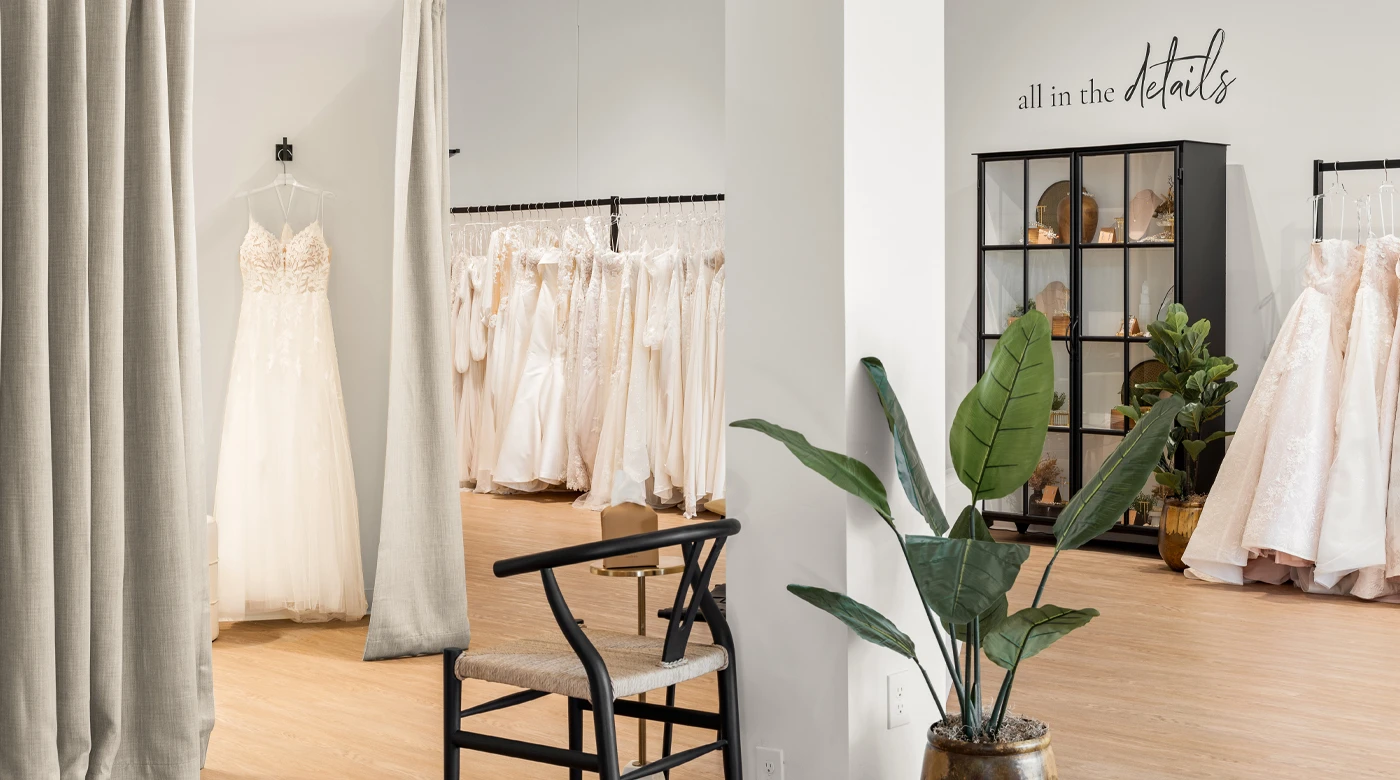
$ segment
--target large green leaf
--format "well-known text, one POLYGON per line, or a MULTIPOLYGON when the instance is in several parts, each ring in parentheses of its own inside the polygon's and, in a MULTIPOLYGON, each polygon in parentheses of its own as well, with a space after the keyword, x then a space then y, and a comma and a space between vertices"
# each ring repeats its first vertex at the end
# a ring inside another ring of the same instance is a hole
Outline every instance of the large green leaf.
POLYGON ((1023 609, 1003 620, 997 629, 983 638, 983 649, 988 658, 1004 669, 1014 670, 1021 660, 1034 656, 1071 631, 1086 624, 1100 613, 1094 609, 1073 610, 1050 605, 1023 609))
POLYGON ((974 539, 989 542, 995 541, 980 512, 972 505, 968 505, 962 512, 953 527, 947 534, 948 538, 959 539, 974 539))
POLYGON ((1050 327, 1044 315, 1034 310, 1017 319, 1000 337, 984 374, 958 407, 950 434, 951 457, 960 480, 972 491, 973 501, 1001 498, 1020 488, 1027 481, 1040 459, 1049 422, 1054 383, 1054 373, 1050 327))
MULTIPOLYGON (((1004 593, 1001 598, 986 612, 980 615, 979 632, 979 637, 985 639, 989 633, 997 629, 1007 617, 1009 606, 1007 597, 1004 593)), ((953 625, 954 636, 960 641, 967 641, 971 624, 953 625)))
POLYGON ((876 474, 863 462, 845 455, 815 447, 800 433, 760 419, 744 419, 732 423, 733 427, 755 430, 783 443, 802 463, 823 476, 834 484, 861 499, 871 506, 893 527, 894 521, 889 505, 885 487, 876 474))
POLYGON ((857 636, 869 642, 891 650, 907 658, 914 659, 916 655, 913 640, 877 611, 845 595, 816 587, 790 584, 788 590, 802 599, 834 616, 849 627, 857 636))
POLYGON ((944 534, 948 529, 946 518, 923 465, 900 403, 889 381, 883 363, 875 357, 866 357, 861 361, 876 390, 895 444, 894 451, 898 475, 908 500, 923 517, 936 534, 944 534))
POLYGON ((1151 408, 1124 438, 1091 479, 1074 496, 1061 513, 1053 528, 1059 550, 1077 548, 1107 531, 1125 512, 1139 493, 1159 461, 1172 429, 1173 421, 1184 404, 1179 396, 1171 396, 1156 401, 1151 408))
POLYGON ((926 536, 908 536, 906 542, 912 571, 921 594, 927 605, 945 621, 954 624, 968 623, 989 610, 1002 598, 1014 583, 1021 566, 1029 555, 1029 547, 1021 544, 1001 544, 973 539, 960 539, 926 536))

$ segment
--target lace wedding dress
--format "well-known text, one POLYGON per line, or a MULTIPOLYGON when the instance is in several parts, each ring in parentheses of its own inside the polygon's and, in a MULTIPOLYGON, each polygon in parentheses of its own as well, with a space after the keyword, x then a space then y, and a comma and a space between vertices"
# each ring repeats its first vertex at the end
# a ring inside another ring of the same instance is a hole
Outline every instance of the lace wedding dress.
POLYGON ((249 216, 249 228, 240 248, 243 294, 227 395, 213 512, 221 528, 219 602, 221 620, 290 619, 301 622, 362 618, 367 610, 362 577, 357 505, 349 441, 327 293, 330 259, 320 217, 297 233, 285 222, 279 238, 249 216))
POLYGON ((1309 587, 1312 563, 1317 560, 1319 534, 1336 440, 1335 428, 1341 395, 1344 350, 1362 266, 1363 250, 1337 238, 1313 243, 1306 273, 1307 285, 1284 322, 1235 433, 1197 527, 1183 557, 1190 576, 1205 580, 1242 584, 1245 579, 1280 582, 1291 577, 1309 587))

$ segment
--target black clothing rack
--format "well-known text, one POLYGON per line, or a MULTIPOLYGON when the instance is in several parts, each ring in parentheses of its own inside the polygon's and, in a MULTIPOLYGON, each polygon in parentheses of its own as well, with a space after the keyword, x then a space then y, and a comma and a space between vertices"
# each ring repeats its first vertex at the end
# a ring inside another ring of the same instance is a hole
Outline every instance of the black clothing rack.
MULTIPOLYGON (((1324 161, 1316 158, 1313 162, 1313 198, 1323 195, 1323 186, 1324 174, 1368 170, 1387 170, 1394 167, 1400 172, 1400 159, 1385 159, 1354 161, 1324 161)), ((1314 217, 1314 239, 1320 241, 1323 237, 1322 212, 1318 209, 1314 217)))
POLYGON ((648 196, 629 197, 611 196, 604 198, 519 204, 507 204, 451 207, 450 214, 467 214, 586 208, 593 208, 605 205, 609 207, 610 225, 610 245, 613 251, 618 250, 618 221, 623 205, 676 204, 710 202, 721 202, 725 200, 723 192, 709 194, 648 196))

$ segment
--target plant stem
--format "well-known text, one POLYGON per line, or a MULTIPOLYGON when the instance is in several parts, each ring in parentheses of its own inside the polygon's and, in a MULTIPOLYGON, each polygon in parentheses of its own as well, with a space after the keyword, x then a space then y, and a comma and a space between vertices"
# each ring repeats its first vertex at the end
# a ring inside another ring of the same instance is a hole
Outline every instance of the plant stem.
MULTIPOLYGON (((991 733, 995 734, 999 731, 1009 705, 1009 696, 1019 662, 1012 669, 1008 670, 1000 688, 992 710, 991 733)), ((1060 551, 1056 549, 1044 571, 1031 608, 1039 607, 1051 571, 1060 551)))
POLYGON ((964 710, 964 730, 968 741, 974 740, 980 727, 977 716, 973 678, 973 670, 974 646, 971 633, 969 630, 968 640, 963 642, 964 650, 964 663, 965 667, 964 688, 967 693, 967 704, 964 710))
POLYGON ((979 725, 983 724, 982 697, 980 667, 981 644, 980 635, 980 617, 976 617, 973 622, 968 636, 973 665, 972 680, 974 707, 979 725))
MULTIPOLYGON (((949 672, 955 692, 961 703, 965 698, 964 685, 959 673, 956 657, 955 635, 949 629, 949 642, 953 644, 953 650, 951 654, 945 645, 936 620, 923 598, 922 592, 919 592, 921 604, 929 622, 944 662, 949 672)), ((917 579, 914 575, 914 571, 903 536, 891 526, 895 534, 906 562, 906 566, 915 582, 916 591, 919 591, 917 579)), ((940 711, 942 706, 940 701, 940 711)))
POLYGON ((1015 668, 1007 672, 1000 689, 993 709, 990 734, 994 736, 999 732, 1009 705, 1009 696, 1015 674, 1015 668))
POLYGON ((1044 571, 1035 596, 1032 606, 1034 608, 1039 606, 1051 570, 1060 550, 1057 548, 1053 554, 1044 571))
POLYGON ((942 702, 942 697, 936 690, 928 673, 917 657, 913 659, 921 672, 929 689, 939 713, 941 722, 946 722, 948 718, 946 711, 942 702))

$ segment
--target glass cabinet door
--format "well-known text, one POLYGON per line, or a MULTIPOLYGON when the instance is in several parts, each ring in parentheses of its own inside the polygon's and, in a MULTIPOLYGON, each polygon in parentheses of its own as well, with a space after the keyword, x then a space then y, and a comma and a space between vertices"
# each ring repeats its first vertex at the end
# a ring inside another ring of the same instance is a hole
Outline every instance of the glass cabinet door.
POLYGON ((1033 246, 1065 246, 1070 243, 1071 211, 1074 202, 1070 190, 1070 158, 1065 157, 1031 159, 1027 162, 1026 213, 1026 242, 1033 246))
POLYGON ((982 243, 989 246, 1018 246, 1024 244, 1026 219, 1025 204, 1025 160, 1010 160, 1006 161, 988 161, 983 166, 983 219, 984 227, 982 243))
POLYGON ((1176 168, 1175 151, 1128 153, 1128 179, 1127 234, 1129 243, 1143 243, 1170 244, 1175 240, 1175 196, 1174 185, 1176 168))
POLYGON ((1124 154, 1107 154, 1085 156, 1080 159, 1081 183, 1081 206, 1084 228, 1081 238, 1081 245, 1119 245, 1124 243, 1124 154))

